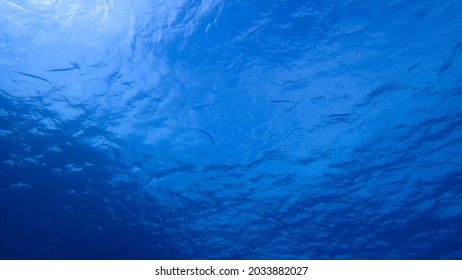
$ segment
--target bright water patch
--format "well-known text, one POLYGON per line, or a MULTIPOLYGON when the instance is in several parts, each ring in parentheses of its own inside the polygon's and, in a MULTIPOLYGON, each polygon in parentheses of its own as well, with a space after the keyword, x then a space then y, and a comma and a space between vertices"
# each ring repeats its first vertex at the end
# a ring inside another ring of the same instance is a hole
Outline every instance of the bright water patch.
POLYGON ((290 1, 138 1, 106 0, 82 1, 42 0, 18 1, 0 0, 0 257, 10 259, 101 259, 204 259, 462 259, 462 50, 462 4, 457 1, 369 1, 362 3, 348 1, 318 2, 290 1))

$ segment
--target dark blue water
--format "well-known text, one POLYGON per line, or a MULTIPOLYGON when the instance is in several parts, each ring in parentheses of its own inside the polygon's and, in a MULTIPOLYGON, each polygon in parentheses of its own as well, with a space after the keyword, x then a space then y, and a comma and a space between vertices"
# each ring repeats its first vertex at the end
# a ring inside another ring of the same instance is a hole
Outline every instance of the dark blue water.
POLYGON ((22 0, 0 0, 0 259, 462 259, 462 16, 462 1, 274 1, 22 0))

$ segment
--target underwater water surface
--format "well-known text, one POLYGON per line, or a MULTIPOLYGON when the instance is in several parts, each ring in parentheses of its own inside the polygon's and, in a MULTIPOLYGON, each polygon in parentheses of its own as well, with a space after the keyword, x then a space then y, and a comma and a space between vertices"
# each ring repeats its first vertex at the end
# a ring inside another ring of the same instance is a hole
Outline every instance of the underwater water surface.
POLYGON ((128 0, 0 0, 0 259, 462 259, 462 16, 462 1, 352 1, 128 0))

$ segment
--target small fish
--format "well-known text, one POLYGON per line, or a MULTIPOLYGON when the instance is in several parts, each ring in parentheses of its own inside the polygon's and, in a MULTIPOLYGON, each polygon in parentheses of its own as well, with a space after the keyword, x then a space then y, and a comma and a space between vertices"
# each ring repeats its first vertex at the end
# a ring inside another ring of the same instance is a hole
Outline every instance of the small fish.
POLYGON ((45 72, 62 72, 69 71, 77 69, 80 69, 75 67, 71 67, 69 68, 64 68, 52 69, 45 72))
POLYGON ((52 69, 45 72, 61 72, 75 70, 80 70, 80 65, 74 62, 70 62, 70 65, 71 63, 72 67, 64 68, 62 68, 52 69))
POLYGON ((271 103, 288 103, 295 104, 295 102, 290 100, 271 100, 266 102, 271 103))
POLYGON ((212 106, 212 104, 202 104, 204 105, 199 105, 191 108, 194 110, 201 109, 207 107, 212 106))
POLYGON ((215 143, 214 140, 214 139, 211 134, 210 134, 204 130, 197 128, 194 129, 204 134, 210 138, 210 139, 213 144, 215 143))
POLYGON ((342 114, 333 114, 326 116, 329 118, 345 118, 353 115, 356 113, 344 113, 342 114))
POLYGON ((325 172, 321 172, 328 177, 329 177, 337 181, 343 182, 343 180, 339 178, 337 178, 337 177, 325 172))
POLYGON ((25 76, 33 78, 40 80, 41 80, 50 84, 51 84, 53 83, 48 80, 42 77, 30 74, 27 73, 14 71, 14 72, 19 74, 25 76))

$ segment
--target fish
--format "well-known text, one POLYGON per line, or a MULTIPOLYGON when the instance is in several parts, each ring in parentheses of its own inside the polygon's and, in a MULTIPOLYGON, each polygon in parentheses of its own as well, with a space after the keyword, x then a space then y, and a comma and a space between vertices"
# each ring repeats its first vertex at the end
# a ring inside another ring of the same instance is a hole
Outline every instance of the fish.
POLYGON ((62 68, 52 69, 45 72, 62 72, 74 70, 80 70, 80 65, 74 62, 70 62, 70 65, 71 63, 72 67, 64 68, 62 68))
POLYGON ((295 104, 295 102, 290 100, 270 100, 266 102, 271 103, 286 103, 295 104))
POLYGON ((52 82, 42 77, 30 74, 27 73, 14 71, 14 72, 19 74, 25 76, 40 80, 46 82, 50 84, 52 84, 52 82))
POLYGON ((337 177, 325 172, 320 172, 322 173, 326 176, 331 178, 337 181, 343 182, 343 180, 339 178, 337 178, 337 177))
POLYGON ((215 143, 214 139, 211 134, 207 132, 204 130, 197 128, 194 129, 197 130, 199 132, 204 133, 202 134, 206 135, 211 141, 213 145, 215 143))
POLYGON ((326 116, 329 118, 345 118, 353 115, 356 113, 352 112, 354 113, 349 113, 337 114, 333 114, 326 116))
POLYGON ((80 68, 74 67, 70 67, 68 68, 64 68, 52 69, 45 72, 62 72, 69 71, 77 69, 81 69, 80 68))

